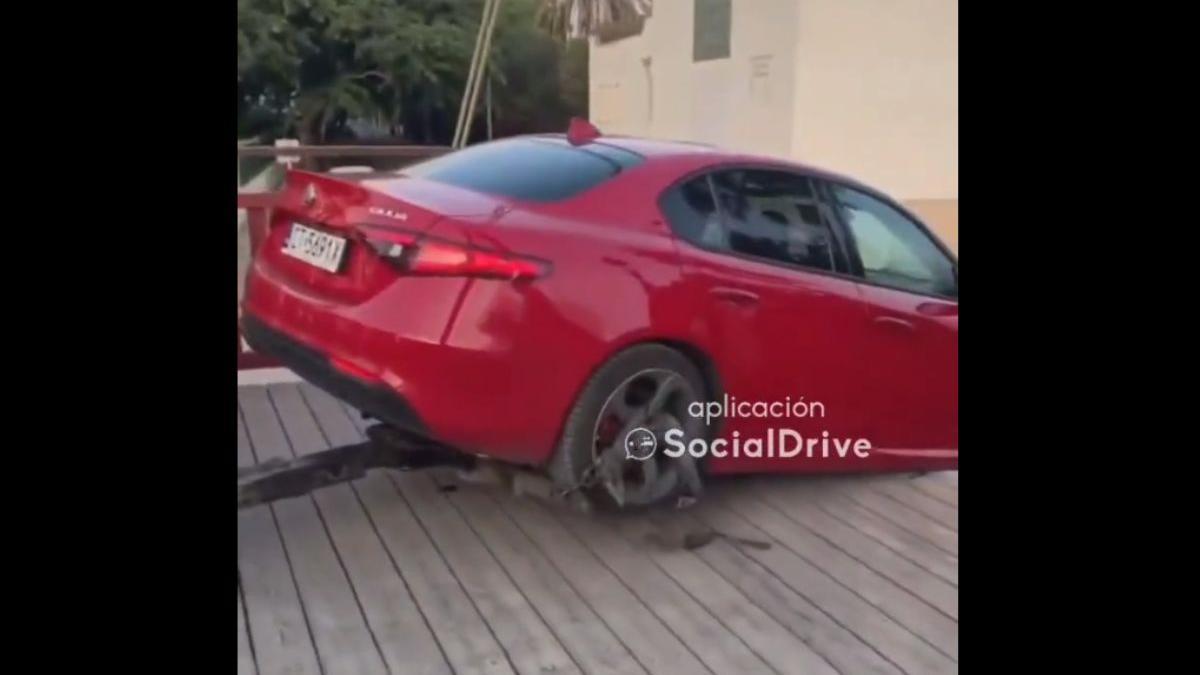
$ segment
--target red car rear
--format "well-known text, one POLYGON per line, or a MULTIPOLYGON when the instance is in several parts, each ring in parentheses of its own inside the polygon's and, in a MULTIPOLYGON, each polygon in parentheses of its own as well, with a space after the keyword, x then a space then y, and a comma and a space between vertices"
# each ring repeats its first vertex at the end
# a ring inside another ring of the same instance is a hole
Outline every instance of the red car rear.
POLYGON ((957 463, 957 267, 953 256, 910 214, 877 192, 840 176, 775 160, 732 154, 694 145, 622 138, 571 139, 548 134, 478 145, 407 168, 394 176, 360 178, 291 172, 248 276, 242 329, 253 348, 275 356, 310 381, 380 420, 468 452, 545 470, 564 490, 582 486, 601 500, 638 505, 699 488, 696 472, 837 471, 955 468, 957 463), (690 448, 711 449, 702 459, 668 452, 670 430, 690 448))

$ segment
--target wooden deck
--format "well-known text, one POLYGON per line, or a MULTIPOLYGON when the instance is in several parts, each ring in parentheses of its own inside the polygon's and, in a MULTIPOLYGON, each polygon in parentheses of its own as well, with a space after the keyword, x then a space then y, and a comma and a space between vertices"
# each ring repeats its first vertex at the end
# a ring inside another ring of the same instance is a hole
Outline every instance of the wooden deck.
MULTIPOLYGON (((452 475, 376 471, 352 484, 329 487, 307 496, 239 512, 239 673, 684 673, 956 673, 958 653, 957 472, 920 477, 754 478, 718 482, 695 508, 635 517, 588 517, 485 487, 453 484, 452 475), (721 538, 692 552, 677 547, 683 533, 707 528, 771 544, 766 550, 721 538)), ((239 465, 298 455, 361 439, 363 423, 354 411, 306 384, 239 388, 239 465)))

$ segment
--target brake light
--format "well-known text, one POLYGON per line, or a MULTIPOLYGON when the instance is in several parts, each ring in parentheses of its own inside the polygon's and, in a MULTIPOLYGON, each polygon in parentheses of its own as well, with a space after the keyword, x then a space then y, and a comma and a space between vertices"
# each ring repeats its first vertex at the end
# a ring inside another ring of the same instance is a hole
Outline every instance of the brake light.
POLYGON ((370 236, 366 242, 378 255, 403 273, 413 275, 444 276, 462 276, 514 280, 542 277, 548 270, 544 263, 526 258, 475 249, 445 241, 417 237, 403 233, 389 232, 387 240, 370 236))

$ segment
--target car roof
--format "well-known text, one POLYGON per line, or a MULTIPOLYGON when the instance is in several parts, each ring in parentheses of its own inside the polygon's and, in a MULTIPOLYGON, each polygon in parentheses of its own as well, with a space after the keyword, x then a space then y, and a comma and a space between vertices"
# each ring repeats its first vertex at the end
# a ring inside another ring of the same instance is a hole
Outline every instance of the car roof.
MULTIPOLYGON (((654 164, 658 160, 682 160, 692 168, 699 169, 707 166, 721 164, 755 164, 770 165, 802 172, 824 179, 864 189, 873 193, 880 192, 853 178, 824 169, 785 158, 738 152, 699 142, 657 139, 619 135, 603 135, 579 147, 584 147, 588 144, 602 144, 636 153, 646 159, 647 163, 654 164)), ((566 141, 566 134, 536 134, 540 137, 566 141)))
MULTIPOLYGON (((714 146, 697 142, 664 140, 615 135, 604 135, 581 145, 598 144, 616 147, 636 153, 645 157, 690 155, 695 154, 718 153, 723 152, 714 146)), ((562 133, 547 133, 532 135, 535 137, 567 141, 567 135, 562 133)))

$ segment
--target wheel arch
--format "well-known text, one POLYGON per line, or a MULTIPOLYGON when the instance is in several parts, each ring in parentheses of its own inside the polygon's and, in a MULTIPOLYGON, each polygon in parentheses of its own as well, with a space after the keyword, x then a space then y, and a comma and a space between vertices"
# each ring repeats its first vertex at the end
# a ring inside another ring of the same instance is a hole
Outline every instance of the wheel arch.
MULTIPOLYGON (((557 423, 556 438, 561 439, 572 407, 597 372, 608 363, 626 351, 643 345, 656 344, 670 348, 680 353, 697 367, 704 381, 706 400, 719 400, 724 394, 723 380, 715 360, 710 353, 694 341, 675 336, 643 334, 616 342, 604 353, 603 357, 596 360, 576 385, 561 417, 557 423)), ((717 420, 715 431, 719 433, 721 420, 717 420)), ((553 448, 544 461, 549 461, 553 455, 553 448)))

